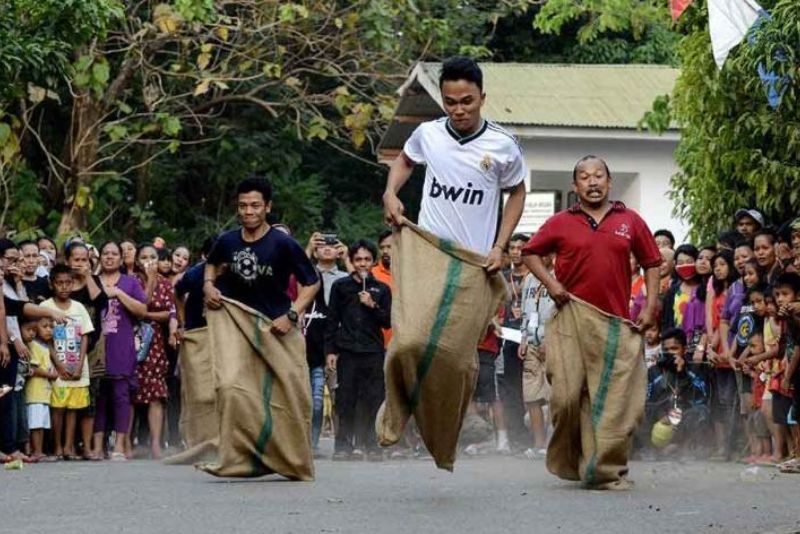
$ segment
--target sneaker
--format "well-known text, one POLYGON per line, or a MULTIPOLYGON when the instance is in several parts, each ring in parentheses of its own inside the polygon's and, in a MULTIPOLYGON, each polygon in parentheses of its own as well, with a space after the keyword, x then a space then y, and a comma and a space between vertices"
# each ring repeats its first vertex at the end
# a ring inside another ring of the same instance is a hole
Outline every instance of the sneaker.
POLYGON ((472 456, 477 456, 481 452, 476 444, 469 444, 463 451, 465 455, 472 456))
POLYGON ((526 458, 530 460, 538 460, 546 458, 546 449, 542 448, 536 449, 532 448, 528 448, 523 453, 526 458))
POLYGON ((512 452, 509 445, 507 443, 504 445, 500 445, 496 448, 496 452, 499 454, 504 455, 508 455, 512 454, 512 452))
POLYGON ((359 449, 354 449, 351 454, 351 459, 355 461, 360 461, 364 460, 365 456, 365 454, 363 450, 359 449))

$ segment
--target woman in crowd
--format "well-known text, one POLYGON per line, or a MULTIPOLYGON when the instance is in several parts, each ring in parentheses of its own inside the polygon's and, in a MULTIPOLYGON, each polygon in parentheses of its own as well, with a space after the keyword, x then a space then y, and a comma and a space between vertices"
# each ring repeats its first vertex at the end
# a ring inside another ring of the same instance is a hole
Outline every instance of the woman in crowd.
POLYGON ((126 438, 129 431, 132 411, 131 397, 136 388, 136 353, 134 341, 134 324, 136 320, 144 318, 147 311, 147 298, 138 279, 122 273, 122 249, 116 242, 107 242, 100 249, 100 279, 108 301, 106 307, 101 311, 102 325, 102 332, 105 337, 105 373, 100 385, 96 409, 94 426, 96 443, 101 442, 107 429, 112 428, 116 434, 111 460, 122 461, 126 460, 125 449, 126 438))
POLYGON ((181 278, 190 265, 191 254, 188 248, 184 245, 178 245, 173 251, 171 255, 171 261, 172 275, 170 278, 174 286, 181 278))
MULTIPOLYGON (((148 420, 151 454, 152 458, 157 459, 161 457, 161 434, 164 418, 164 403, 168 396, 166 380, 169 365, 166 353, 166 339, 165 334, 171 319, 175 317, 175 300, 173 287, 169 279, 158 272, 158 250, 152 245, 143 245, 136 253, 135 272, 144 289, 147 299, 147 311, 142 320, 149 322, 154 330, 147 357, 135 368, 139 386, 134 399, 134 403, 148 406, 148 420)), ((170 340, 175 335, 171 333, 170 340)))
POLYGON ((783 271, 783 267, 778 259, 776 248, 777 242, 777 235, 771 230, 765 229, 757 232, 753 242, 753 251, 755 258, 758 263, 758 267, 761 272, 761 276, 768 284, 772 284, 783 271))
POLYGON ((661 328, 663 332, 676 328, 681 328, 686 334, 688 344, 689 354, 705 345, 701 342, 705 336, 705 303, 706 293, 705 280, 698 274, 696 265, 699 255, 697 248, 690 244, 683 244, 676 249, 675 254, 677 279, 668 290, 663 299, 662 323, 661 328))
POLYGON ((122 272, 131 276, 134 272, 134 268, 137 246, 135 242, 129 239, 125 239, 119 243, 122 256, 122 272))

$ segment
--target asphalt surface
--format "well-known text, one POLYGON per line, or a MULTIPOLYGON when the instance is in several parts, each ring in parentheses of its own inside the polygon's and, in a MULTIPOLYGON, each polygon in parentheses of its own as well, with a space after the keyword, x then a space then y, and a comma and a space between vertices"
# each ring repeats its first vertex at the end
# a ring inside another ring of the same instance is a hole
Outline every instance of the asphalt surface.
POLYGON ((743 465, 700 462, 678 463, 632 463, 632 476, 637 485, 631 492, 588 491, 548 475, 542 462, 513 457, 490 456, 459 459, 453 474, 437 470, 431 461, 403 460, 379 463, 316 461, 317 481, 310 483, 288 482, 277 476, 245 480, 216 479, 186 466, 176 467, 145 460, 122 463, 65 462, 27 466, 21 471, 0 471, 0 532, 17 534, 49 532, 70 533, 168 532, 173 534, 219 532, 298 533, 552 533, 633 532, 785 533, 800 532, 800 475, 780 475, 774 469, 760 468, 757 476, 742 480, 743 465))

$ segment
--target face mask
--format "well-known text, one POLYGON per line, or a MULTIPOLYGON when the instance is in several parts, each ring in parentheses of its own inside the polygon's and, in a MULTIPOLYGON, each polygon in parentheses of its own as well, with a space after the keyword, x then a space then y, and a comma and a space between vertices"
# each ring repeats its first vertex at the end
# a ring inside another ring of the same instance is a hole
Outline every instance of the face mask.
POLYGON ((696 266, 693 264, 688 264, 684 265, 680 265, 675 268, 677 273, 680 278, 686 280, 690 279, 696 275, 696 266))

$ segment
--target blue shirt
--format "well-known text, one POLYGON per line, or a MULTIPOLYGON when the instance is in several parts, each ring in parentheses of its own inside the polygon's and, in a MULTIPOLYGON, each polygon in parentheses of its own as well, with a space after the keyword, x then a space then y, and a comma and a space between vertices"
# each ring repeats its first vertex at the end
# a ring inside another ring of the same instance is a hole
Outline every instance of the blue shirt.
POLYGON ((184 307, 184 329, 189 330, 206 326, 206 321, 204 315, 204 298, 203 291, 204 273, 206 262, 202 261, 188 269, 175 287, 176 297, 180 299, 185 295, 187 295, 184 307))

